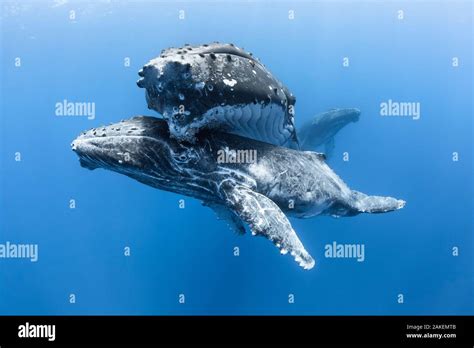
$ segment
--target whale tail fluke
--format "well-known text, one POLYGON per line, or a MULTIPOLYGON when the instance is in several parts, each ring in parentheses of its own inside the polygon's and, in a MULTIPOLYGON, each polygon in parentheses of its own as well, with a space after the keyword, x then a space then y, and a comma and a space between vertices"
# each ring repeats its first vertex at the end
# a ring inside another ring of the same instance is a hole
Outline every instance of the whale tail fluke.
POLYGON ((369 196, 363 193, 357 191, 353 191, 354 207, 358 212, 363 213, 384 213, 400 209, 405 206, 406 202, 403 200, 396 199, 392 197, 374 196, 369 196))

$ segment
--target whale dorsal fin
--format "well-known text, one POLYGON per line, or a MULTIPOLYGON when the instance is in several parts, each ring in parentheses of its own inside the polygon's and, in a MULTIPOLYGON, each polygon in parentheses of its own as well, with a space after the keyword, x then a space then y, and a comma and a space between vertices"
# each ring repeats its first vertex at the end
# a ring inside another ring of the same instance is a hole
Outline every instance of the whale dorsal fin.
POLYGON ((313 268, 315 263, 313 259, 305 249, 284 213, 280 209, 274 202, 267 197, 246 187, 229 185, 227 188, 223 188, 226 199, 227 206, 245 222, 249 225, 252 235, 257 235, 264 236, 275 244, 280 250, 282 254, 290 253, 302 268, 309 269, 313 268))

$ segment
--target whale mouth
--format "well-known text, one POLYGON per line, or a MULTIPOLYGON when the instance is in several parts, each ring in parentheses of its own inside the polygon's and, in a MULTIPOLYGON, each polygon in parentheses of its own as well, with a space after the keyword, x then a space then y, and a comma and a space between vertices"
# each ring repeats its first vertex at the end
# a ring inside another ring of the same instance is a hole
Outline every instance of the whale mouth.
POLYGON ((92 170, 99 168, 99 167, 94 161, 90 160, 85 157, 80 157, 79 161, 81 166, 82 167, 87 169, 92 170))
POLYGON ((71 143, 71 148, 78 156, 81 167, 91 170, 101 167, 98 162, 99 162, 101 157, 100 154, 101 150, 99 146, 94 143, 94 138, 84 138, 82 134, 71 143))

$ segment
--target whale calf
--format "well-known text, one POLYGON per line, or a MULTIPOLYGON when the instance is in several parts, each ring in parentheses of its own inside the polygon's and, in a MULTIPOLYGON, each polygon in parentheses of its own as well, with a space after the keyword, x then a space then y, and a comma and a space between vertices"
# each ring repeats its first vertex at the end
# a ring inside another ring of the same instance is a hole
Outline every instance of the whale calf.
POLYGON ((302 151, 276 146, 236 135, 214 131, 201 131, 193 142, 179 141, 171 135, 166 121, 152 117, 138 116, 128 120, 84 132, 71 143, 72 149, 79 157, 81 166, 90 169, 102 168, 123 174, 152 187, 193 197, 200 200, 215 211, 220 218, 227 220, 237 233, 244 233, 247 224, 253 235, 264 236, 275 244, 282 254, 290 253, 303 268, 311 269, 316 263, 306 250, 289 222, 287 215, 302 218, 307 218, 319 215, 352 216, 362 213, 384 213, 402 208, 406 202, 390 197, 370 196, 350 189, 325 163, 324 156, 316 152, 302 151), (257 157, 255 161, 218 161, 219 152, 233 150, 256 151, 257 157))
POLYGON ((327 157, 331 156, 335 146, 334 141, 335 136, 343 127, 352 122, 358 122, 360 115, 360 110, 355 108, 335 108, 317 115, 310 121, 304 124, 303 125, 298 133, 298 137, 300 141, 301 149, 315 151, 321 149, 327 157))
POLYGON ((296 148, 298 144, 294 123, 294 113, 295 97, 262 63, 251 54, 232 44, 211 43, 197 46, 186 45, 179 48, 169 48, 162 51, 160 55, 146 64, 139 72, 138 86, 146 89, 146 98, 149 108, 159 112, 169 124, 171 135, 179 140, 193 141, 196 133, 205 128, 211 128, 274 144, 296 148))

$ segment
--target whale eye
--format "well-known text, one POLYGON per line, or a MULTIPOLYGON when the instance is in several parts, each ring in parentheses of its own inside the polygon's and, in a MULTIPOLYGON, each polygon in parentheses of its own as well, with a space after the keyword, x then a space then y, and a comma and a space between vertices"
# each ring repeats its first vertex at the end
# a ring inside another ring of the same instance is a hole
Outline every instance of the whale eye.
POLYGON ((176 162, 184 163, 188 162, 189 158, 188 159, 187 151, 183 152, 175 153, 173 156, 176 162))
POLYGON ((174 157, 175 161, 182 163, 196 162, 199 158, 199 156, 195 150, 191 148, 186 148, 186 149, 180 152, 174 153, 174 157))

